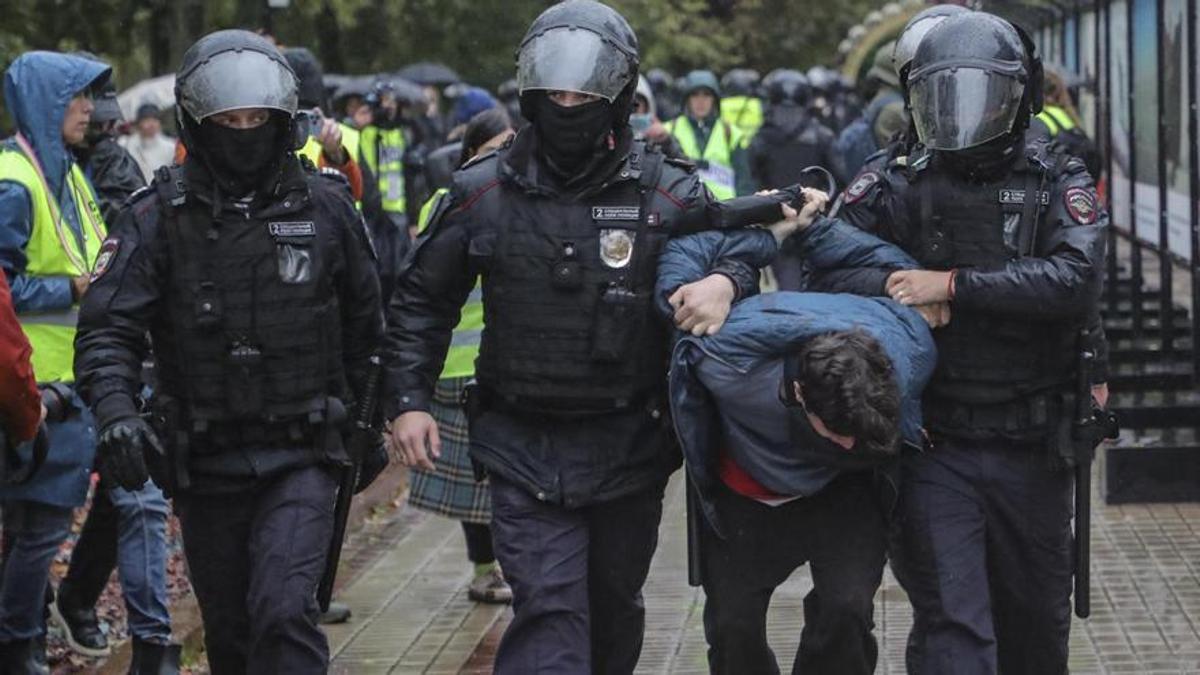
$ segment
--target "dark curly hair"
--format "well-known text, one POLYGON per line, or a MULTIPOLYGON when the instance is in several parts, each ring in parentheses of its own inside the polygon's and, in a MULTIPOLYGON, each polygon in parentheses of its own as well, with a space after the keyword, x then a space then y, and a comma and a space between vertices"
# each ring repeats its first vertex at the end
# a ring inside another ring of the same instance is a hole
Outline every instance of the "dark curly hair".
POLYGON ((852 452, 871 455, 893 455, 898 451, 900 396, 890 360, 881 344, 866 332, 857 330, 823 333, 805 343, 798 354, 791 375, 801 386, 805 408, 820 419, 828 429, 838 434, 856 438, 852 452))

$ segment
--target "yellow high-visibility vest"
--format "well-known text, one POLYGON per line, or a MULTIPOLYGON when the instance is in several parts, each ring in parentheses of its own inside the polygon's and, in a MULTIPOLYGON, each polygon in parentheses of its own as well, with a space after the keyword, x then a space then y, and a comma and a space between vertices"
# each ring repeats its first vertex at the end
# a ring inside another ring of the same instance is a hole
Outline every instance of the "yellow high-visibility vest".
MULTIPOLYGON (((455 328, 440 379, 471 377, 475 375, 475 363, 478 356, 480 340, 484 326, 484 320, 481 283, 477 277, 475 285, 467 301, 462 308, 459 322, 455 328)), ((418 232, 422 232, 428 227, 430 218, 440 200, 447 197, 449 190, 440 187, 422 207, 419 216, 418 232)))
POLYGON ((720 103, 721 117, 724 121, 741 131, 741 147, 746 147, 763 124, 763 111, 762 102, 759 98, 751 96, 732 96, 726 98, 722 98, 720 103))
POLYGON ((363 156, 372 172, 376 175, 381 193, 383 209, 390 213, 404 214, 406 207, 403 155, 406 147, 406 142, 402 129, 380 129, 372 124, 361 130, 361 145, 364 150, 363 156))
MULTIPOLYGON (((339 123, 342 133, 342 145, 351 159, 358 161, 360 157, 359 151, 360 147, 361 135, 359 131, 343 123, 339 123)), ((309 159, 314 166, 320 166, 319 161, 323 148, 314 135, 310 134, 305 144, 298 154, 309 159)), ((356 206, 360 211, 362 207, 361 200, 356 200, 356 206)))
POLYGON ((1049 131, 1051 137, 1057 136, 1062 131, 1068 131, 1077 127, 1066 110, 1058 106, 1046 104, 1036 117, 1045 124, 1049 131))
POLYGON ((703 167, 698 170, 699 175, 717 200, 729 199, 736 196, 736 176, 733 166, 732 152, 741 144, 740 132, 734 127, 718 119, 705 147, 700 148, 691 123, 684 115, 669 121, 666 125, 669 131, 678 141, 684 154, 691 159, 707 161, 707 167, 703 167))
MULTIPOLYGON (((66 180, 77 214, 82 236, 78 238, 63 218, 57 198, 53 196, 35 153, 19 134, 16 139, 21 151, 0 148, 0 180, 14 181, 28 192, 32 209, 32 228, 25 252, 27 263, 24 274, 31 277, 75 278, 90 273, 106 236, 106 228, 93 191, 77 164, 71 163, 66 180)), ((78 305, 66 310, 17 314, 20 323, 33 348, 31 361, 38 383, 73 382, 74 342, 78 317, 78 305)))

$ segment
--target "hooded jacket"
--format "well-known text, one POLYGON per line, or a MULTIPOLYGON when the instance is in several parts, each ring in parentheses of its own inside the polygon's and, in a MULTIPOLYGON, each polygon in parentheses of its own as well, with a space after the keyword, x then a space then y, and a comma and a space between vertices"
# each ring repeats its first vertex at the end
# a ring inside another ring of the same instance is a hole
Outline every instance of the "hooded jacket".
MULTIPOLYGON (((44 172, 51 194, 56 195, 64 221, 77 238, 83 236, 66 178, 74 158, 62 139, 62 123, 71 100, 79 93, 110 74, 110 67, 88 59, 50 52, 29 52, 18 58, 6 71, 4 86, 5 100, 19 131, 31 145, 44 172)), ((53 425, 50 430, 51 451, 42 467, 27 484, 0 488, 0 499, 28 500, 67 508, 82 505, 86 496, 95 450, 95 432, 92 417, 77 396, 68 404, 75 409, 66 421, 53 425)), ((63 310, 72 306, 70 278, 32 277, 24 275, 28 261, 25 252, 33 227, 33 209, 28 191, 16 183, 0 177, 0 264, 11 285, 13 305, 17 313, 63 310)), ((3 141, 8 149, 16 148, 13 138, 3 141)))
MULTIPOLYGON (((74 159, 62 138, 62 126, 69 103, 77 94, 110 74, 111 69, 103 64, 85 58, 49 52, 28 52, 14 61, 5 73, 4 90, 5 100, 20 133, 29 141, 41 165, 52 194, 57 195, 62 216, 76 236, 81 236, 81 228, 66 180, 67 173, 74 159)), ((28 261, 24 252, 32 231, 32 209, 29 192, 19 185, 0 177, 0 264, 10 281, 14 306, 17 312, 69 309, 72 303, 70 280, 66 278, 33 278, 23 275, 28 261)), ((8 149, 16 149, 14 138, 3 142, 8 149)))
MULTIPOLYGON (((819 477, 811 464, 798 461, 785 440, 762 429, 729 429, 738 421, 724 416, 716 400, 732 398, 727 392, 709 391, 697 375, 696 366, 706 358, 715 359, 756 382, 730 381, 730 386, 759 388, 771 392, 771 407, 761 411, 764 424, 787 418, 775 395, 780 385, 783 356, 794 352, 806 341, 823 333, 861 328, 880 342, 892 361, 901 395, 901 435, 906 444, 921 447, 923 439, 920 396, 936 364, 937 352, 929 328, 917 312, 888 299, 831 294, 780 292, 751 297, 735 305, 722 329, 713 336, 698 337, 682 334, 673 349, 669 379, 672 417, 690 475, 698 489, 706 517, 720 530, 710 496, 719 483, 716 444, 722 438, 740 439, 743 444, 726 448, 739 467, 774 493, 790 496, 810 495, 828 482, 829 476, 819 477)), ((703 277, 709 265, 719 257, 734 256, 768 264, 776 251, 773 236, 761 230, 731 234, 705 233, 671 241, 661 257, 656 295, 660 311, 669 316, 673 310, 665 300, 681 285, 703 277)), ((895 270, 919 268, 915 260, 896 248, 839 221, 824 218, 796 235, 809 264, 816 268, 877 267, 895 270)), ((895 499, 895 480, 888 478, 888 500, 895 499)))

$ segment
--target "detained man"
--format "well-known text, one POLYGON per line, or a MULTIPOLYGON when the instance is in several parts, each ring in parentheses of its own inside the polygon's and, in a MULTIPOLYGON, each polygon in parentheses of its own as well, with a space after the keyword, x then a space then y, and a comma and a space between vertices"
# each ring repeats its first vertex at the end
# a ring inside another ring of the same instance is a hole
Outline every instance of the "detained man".
MULTIPOLYGON (((779 668, 766 639, 766 613, 773 590, 804 562, 810 564, 814 587, 804 600, 804 624, 793 673, 873 673, 878 652, 873 630, 873 597, 880 583, 885 558, 887 521, 897 491, 892 469, 902 449, 921 445, 920 395, 937 359, 930 327, 948 319, 944 306, 910 308, 885 298, 778 291, 737 302, 719 333, 681 336, 673 350, 670 377, 671 407, 692 483, 699 493, 702 518, 699 540, 702 580, 707 597, 704 619, 711 673, 779 673, 779 668)), ((711 262, 730 253, 768 265, 781 240, 793 232, 813 270, 871 267, 910 269, 918 265, 902 251, 839 221, 817 217, 828 197, 807 189, 805 208, 768 230, 699 234, 670 242, 661 260, 656 295, 660 308, 686 329, 687 321, 675 308, 677 287, 703 276, 711 262)))

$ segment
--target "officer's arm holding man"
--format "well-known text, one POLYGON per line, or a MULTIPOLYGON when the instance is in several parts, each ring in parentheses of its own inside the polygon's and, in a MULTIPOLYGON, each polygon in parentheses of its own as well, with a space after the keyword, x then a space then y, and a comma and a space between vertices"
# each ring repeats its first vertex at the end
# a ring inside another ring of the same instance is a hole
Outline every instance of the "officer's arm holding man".
MULTIPOLYGON (((436 458, 440 452, 439 432, 427 408, 463 305, 482 269, 479 261, 495 245, 496 233, 482 232, 474 225, 467 209, 476 195, 466 194, 456 182, 431 219, 427 232, 418 242, 388 307, 386 350, 389 355, 387 402, 385 412, 392 421, 388 441, 392 455, 408 464, 433 470, 430 454, 436 458)), ((679 328, 699 334, 711 334, 719 330, 735 299, 757 292, 757 268, 733 258, 715 261, 708 276, 678 288, 670 298, 679 328)), ((654 207, 663 210, 701 207, 713 198, 695 174, 688 171, 654 198, 654 207)))

